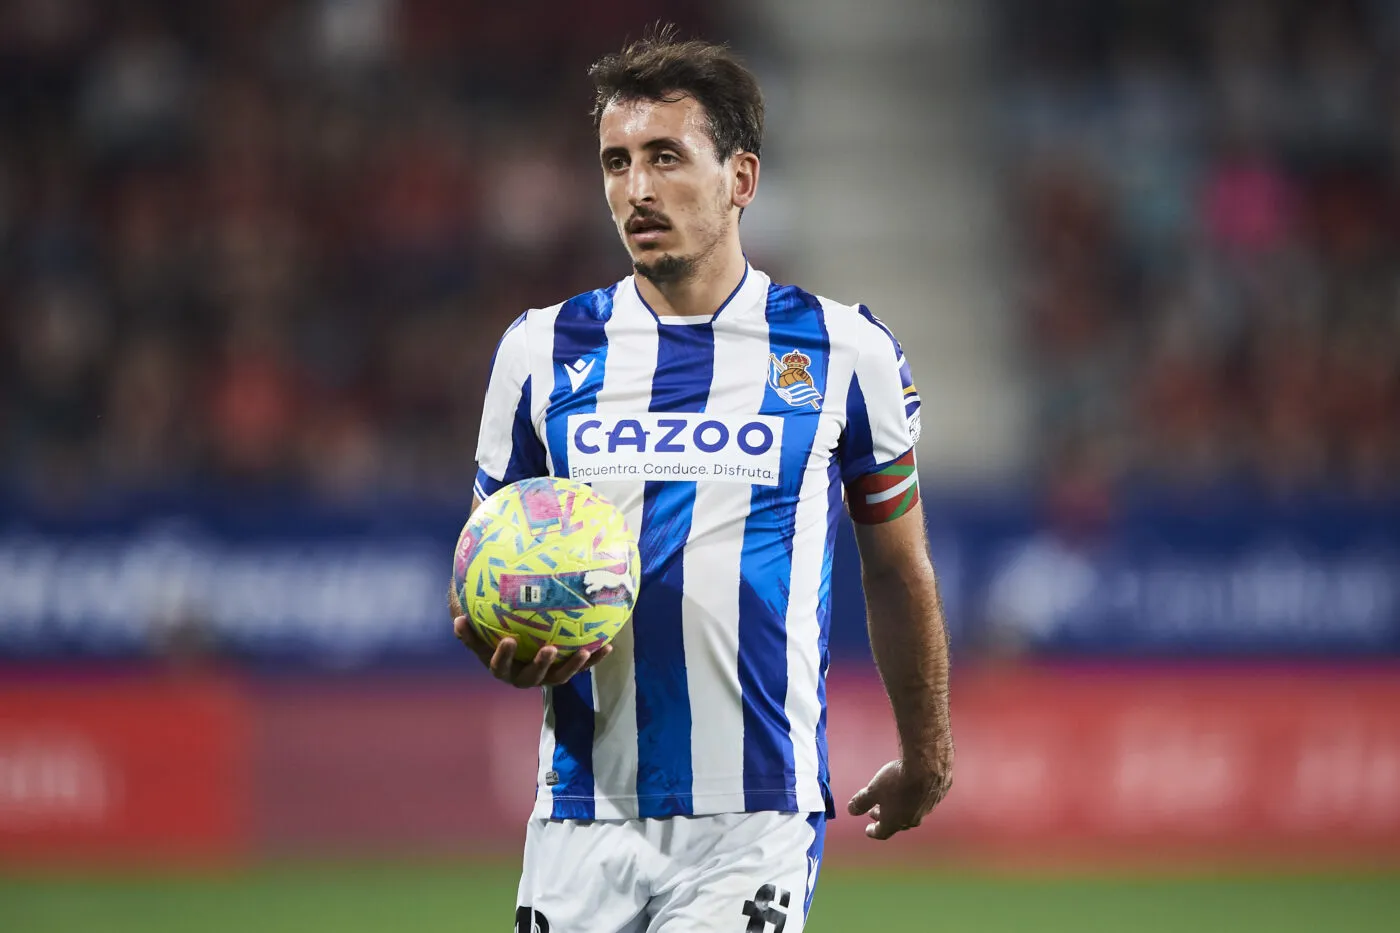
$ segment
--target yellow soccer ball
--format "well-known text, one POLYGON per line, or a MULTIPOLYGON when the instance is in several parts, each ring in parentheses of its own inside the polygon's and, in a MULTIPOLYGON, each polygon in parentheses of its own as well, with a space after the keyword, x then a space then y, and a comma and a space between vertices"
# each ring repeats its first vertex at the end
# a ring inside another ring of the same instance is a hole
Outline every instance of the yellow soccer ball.
POLYGON ((616 506, 585 484, 558 477, 532 478, 503 487, 483 502, 463 527, 454 553, 453 588, 475 633, 493 647, 506 635, 517 640, 516 659, 529 662, 542 646, 555 645, 561 660, 581 649, 597 650, 614 638, 632 616, 640 580, 640 558, 637 539, 616 506))

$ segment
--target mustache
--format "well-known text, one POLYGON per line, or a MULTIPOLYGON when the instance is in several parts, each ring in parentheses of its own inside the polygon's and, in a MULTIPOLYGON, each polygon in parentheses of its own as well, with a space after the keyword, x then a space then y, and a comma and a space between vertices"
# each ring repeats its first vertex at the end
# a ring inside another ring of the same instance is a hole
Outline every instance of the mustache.
POLYGON ((633 214, 625 224, 625 230, 629 233, 635 232, 645 226, 652 226, 659 225, 670 228, 671 224, 666 216, 661 212, 643 208, 635 208, 633 214))

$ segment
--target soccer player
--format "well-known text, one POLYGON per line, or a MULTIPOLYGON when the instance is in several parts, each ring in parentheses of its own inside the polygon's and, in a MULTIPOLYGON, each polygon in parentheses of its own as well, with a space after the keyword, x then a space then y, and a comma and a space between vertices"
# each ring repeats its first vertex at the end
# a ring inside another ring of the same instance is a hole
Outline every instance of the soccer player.
POLYGON ((949 788, 953 749, 949 727, 947 638, 927 547, 914 460, 920 403, 898 341, 872 313, 778 284, 748 264, 740 245, 740 217, 759 189, 763 103, 756 80, 724 47, 677 39, 667 28, 592 66, 601 174, 612 217, 636 272, 618 283, 519 316, 499 343, 486 396, 478 451, 477 504, 505 484, 548 474, 588 482, 622 509, 640 541, 642 576, 633 620, 608 647, 562 660, 547 646, 529 664, 513 660, 514 640, 484 644, 454 604, 456 633, 502 681, 545 690, 535 808, 527 829, 516 929, 577 933, 732 931, 799 933, 805 923, 833 803, 828 780, 825 689, 835 534, 842 503, 856 524, 873 653, 893 706, 901 753, 848 802, 851 814, 869 814, 868 836, 880 840, 917 825, 949 788))

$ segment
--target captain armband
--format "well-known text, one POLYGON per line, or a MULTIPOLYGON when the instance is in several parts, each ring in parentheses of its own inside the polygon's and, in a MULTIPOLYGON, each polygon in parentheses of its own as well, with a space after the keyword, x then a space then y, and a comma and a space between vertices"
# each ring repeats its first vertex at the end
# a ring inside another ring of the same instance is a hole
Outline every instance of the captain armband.
POLYGON ((848 509, 853 521, 860 524, 878 524, 890 521, 907 513, 919 501, 919 488, 913 448, 878 471, 858 478, 846 487, 848 509))

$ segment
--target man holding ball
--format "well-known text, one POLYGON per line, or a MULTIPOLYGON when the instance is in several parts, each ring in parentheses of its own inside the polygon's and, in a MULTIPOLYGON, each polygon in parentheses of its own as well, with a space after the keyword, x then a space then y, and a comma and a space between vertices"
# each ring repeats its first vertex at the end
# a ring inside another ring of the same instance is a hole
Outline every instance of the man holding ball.
POLYGON ((520 687, 544 687, 545 708, 535 806, 527 831, 516 930, 561 933, 801 932, 820 864, 825 821, 834 814, 826 756, 826 685, 834 539, 843 507, 855 522, 874 657, 892 704, 901 750, 847 805, 852 814, 868 814, 867 835, 880 840, 918 825, 950 787, 953 747, 949 723, 947 637, 928 550, 914 458, 920 402, 899 342, 871 312, 776 283, 748 264, 740 244, 740 216, 758 192, 764 102, 755 79, 724 47, 677 39, 666 28, 593 65, 600 166, 608 205, 635 272, 616 284, 522 315, 503 336, 492 368, 478 448, 477 503, 510 482, 547 475, 585 480, 622 510, 640 542, 641 581, 632 622, 606 647, 560 659, 552 646, 518 662, 512 638, 488 647, 454 604, 455 631, 498 678, 520 687))

